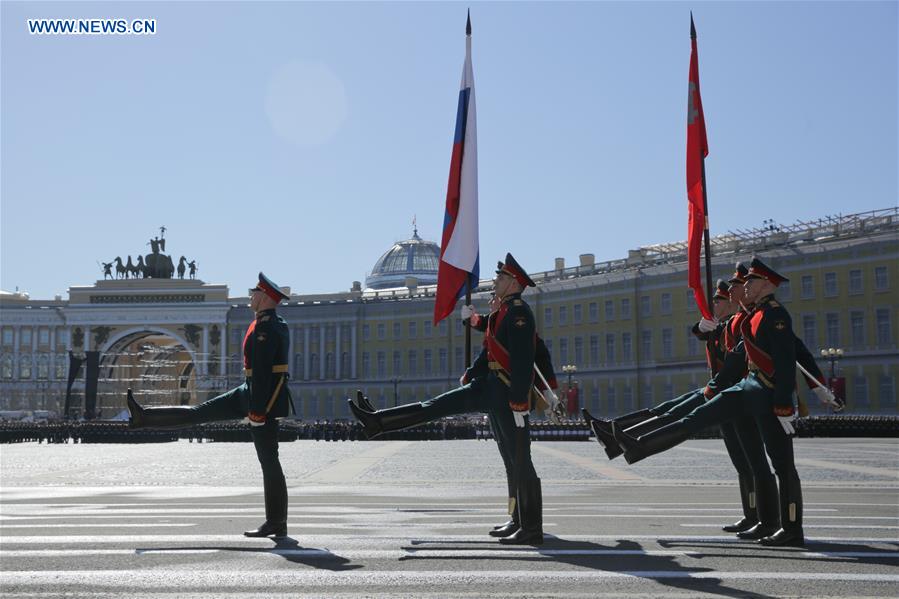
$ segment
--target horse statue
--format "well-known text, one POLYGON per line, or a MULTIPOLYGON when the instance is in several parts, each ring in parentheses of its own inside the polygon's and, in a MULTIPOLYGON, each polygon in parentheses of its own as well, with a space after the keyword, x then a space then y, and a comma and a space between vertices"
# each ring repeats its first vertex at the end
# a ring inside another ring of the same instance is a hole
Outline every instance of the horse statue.
POLYGON ((135 278, 138 278, 138 273, 140 276, 140 278, 147 278, 147 268, 144 262, 143 256, 138 255, 137 262, 135 269, 136 269, 135 274, 135 278))
POLYGON ((121 257, 117 256, 114 261, 116 268, 116 279, 123 278, 127 278, 127 268, 123 265, 121 257))
POLYGON ((137 267, 133 264, 131 256, 129 254, 128 258, 127 263, 125 267, 127 271, 126 278, 138 278, 138 271, 137 267))
POLYGON ((149 254, 145 256, 146 276, 154 278, 172 278, 175 270, 174 265, 170 256, 163 254, 155 253, 157 254, 149 254))
POLYGON ((181 256, 177 268, 178 278, 183 280, 186 269, 186 260, 185 256, 181 256))

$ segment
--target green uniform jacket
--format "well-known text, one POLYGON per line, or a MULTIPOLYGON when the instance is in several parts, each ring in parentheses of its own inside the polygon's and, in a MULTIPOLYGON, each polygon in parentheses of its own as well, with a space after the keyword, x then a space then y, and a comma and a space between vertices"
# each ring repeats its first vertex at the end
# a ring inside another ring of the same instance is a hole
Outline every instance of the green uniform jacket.
POLYGON ((275 417, 288 416, 289 406, 288 375, 287 371, 289 352, 289 331, 286 321, 272 309, 258 313, 255 323, 248 332, 244 345, 244 362, 246 367, 252 369, 251 376, 246 377, 250 392, 249 412, 275 417), (279 369, 284 372, 274 372, 279 369))

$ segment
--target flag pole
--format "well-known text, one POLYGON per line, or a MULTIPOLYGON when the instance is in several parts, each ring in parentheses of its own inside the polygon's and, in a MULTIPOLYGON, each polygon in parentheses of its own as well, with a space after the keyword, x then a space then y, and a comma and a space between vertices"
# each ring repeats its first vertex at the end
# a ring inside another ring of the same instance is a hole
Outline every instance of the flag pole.
MULTIPOLYGON (((711 254, 708 209, 705 161, 705 157, 701 154, 701 176, 703 197, 704 227, 703 231, 705 262, 706 286, 706 295, 707 305, 710 310, 714 310, 713 306, 711 254)), ((714 351, 714 343, 712 339, 708 339, 706 343, 709 357, 710 355, 709 366, 713 377, 717 374, 714 351)), ((691 40, 695 41, 697 36, 692 14, 692 10, 690 15, 691 25, 691 40)))
MULTIPOLYGON (((471 365, 471 319, 469 319, 465 328, 465 356, 464 360, 466 371, 471 365)), ((471 305, 471 285, 470 276, 466 279, 465 305, 471 305)), ((466 36, 471 37, 471 31, 470 8, 467 12, 466 27, 466 36)))

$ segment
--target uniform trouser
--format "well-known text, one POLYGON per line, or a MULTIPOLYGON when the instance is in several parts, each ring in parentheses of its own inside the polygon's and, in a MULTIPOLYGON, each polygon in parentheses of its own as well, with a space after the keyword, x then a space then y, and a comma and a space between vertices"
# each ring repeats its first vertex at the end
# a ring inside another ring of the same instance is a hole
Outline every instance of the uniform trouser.
MULTIPOLYGON (((265 499, 266 521, 275 523, 286 522, 288 502, 286 482, 279 459, 278 442, 278 419, 269 417, 263 426, 251 426, 250 429, 258 459, 262 468, 265 499)), ((246 383, 196 406, 162 407, 144 407, 144 415, 148 426, 153 426, 154 414, 165 414, 170 426, 189 426, 200 423, 245 418, 249 410, 250 391, 246 383)))
POLYGON ((763 442, 765 452, 770 459, 780 486, 779 495, 781 526, 786 529, 802 527, 802 508, 801 483, 795 467, 792 437, 785 433, 773 411, 772 392, 758 380, 753 373, 738 384, 725 390, 683 418, 681 422, 690 434, 716 424, 735 423, 740 435, 739 439, 757 486, 759 507, 766 501, 765 497, 774 492, 764 481, 770 479, 770 470, 762 453, 757 448, 759 439, 763 442), (751 422, 755 425, 756 432, 752 431, 751 422))
POLYGON ((656 415, 655 418, 650 417, 642 422, 626 429, 627 433, 632 436, 638 437, 651 431, 656 430, 685 416, 706 402, 702 387, 676 398, 662 403, 651 409, 652 413, 656 415))
MULTIPOLYGON (((530 425, 529 418, 525 418, 525 429, 519 432, 515 424, 513 415, 509 405, 509 388, 494 375, 490 374, 434 398, 421 403, 416 415, 414 424, 421 424, 449 416, 470 413, 487 413, 506 471, 510 498, 515 497, 539 484, 530 453, 530 425)), ((396 410, 396 413, 410 409, 413 405, 377 412, 385 416, 396 410)), ((414 423, 403 422, 404 426, 410 426, 414 423)), ((385 428, 385 433, 392 429, 385 428)))

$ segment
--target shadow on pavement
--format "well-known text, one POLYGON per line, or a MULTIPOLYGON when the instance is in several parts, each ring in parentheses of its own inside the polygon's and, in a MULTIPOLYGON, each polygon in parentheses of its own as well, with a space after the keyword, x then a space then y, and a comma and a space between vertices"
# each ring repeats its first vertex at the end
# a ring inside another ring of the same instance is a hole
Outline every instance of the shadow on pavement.
MULTIPOLYGON (((413 540, 411 546, 401 547, 412 554, 402 557, 399 561, 426 560, 451 561, 483 560, 562 563, 594 570, 619 573, 638 578, 651 579, 660 584, 681 589, 744 599, 768 599, 772 596, 726 586, 717 578, 691 578, 692 574, 715 572, 712 568, 701 568, 682 566, 674 556, 640 553, 629 555, 592 555, 555 553, 554 551, 592 550, 597 551, 646 551, 639 543, 620 539, 615 545, 603 545, 586 541, 571 541, 548 535, 544 545, 537 547, 500 545, 494 541, 482 541, 449 544, 438 540, 433 541, 413 540), (521 550, 521 556, 511 556, 498 553, 495 557, 478 554, 477 558, 466 557, 463 552, 467 549, 482 551, 485 544, 490 544, 498 550, 521 550), (464 554, 455 556, 439 556, 415 555, 416 551, 423 551, 432 543, 439 546, 441 550, 454 550, 464 554)), ((601 585, 602 581, 597 581, 597 586, 601 585)))
POLYGON ((139 553, 158 551, 181 551, 214 550, 228 552, 277 555, 292 563, 301 564, 317 569, 333 571, 345 571, 363 568, 363 564, 353 564, 349 559, 333 553, 326 549, 308 548, 300 546, 298 541, 290 536, 278 539, 272 539, 275 545, 271 548, 264 548, 233 546, 217 546, 211 545, 199 546, 157 547, 135 550, 139 553))

